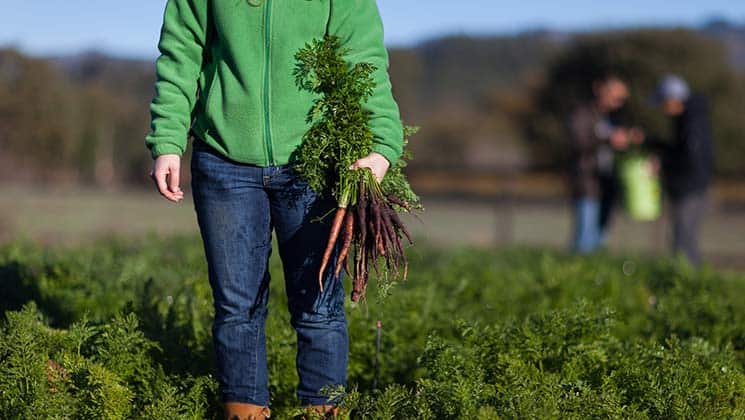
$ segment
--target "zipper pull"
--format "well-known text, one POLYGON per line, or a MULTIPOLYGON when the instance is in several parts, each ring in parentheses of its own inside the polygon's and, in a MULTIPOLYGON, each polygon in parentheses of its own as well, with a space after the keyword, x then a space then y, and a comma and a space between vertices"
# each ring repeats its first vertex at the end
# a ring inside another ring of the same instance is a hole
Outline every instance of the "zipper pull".
POLYGON ((254 7, 258 7, 261 6, 262 2, 262 0, 247 0, 247 3, 252 6, 254 7))

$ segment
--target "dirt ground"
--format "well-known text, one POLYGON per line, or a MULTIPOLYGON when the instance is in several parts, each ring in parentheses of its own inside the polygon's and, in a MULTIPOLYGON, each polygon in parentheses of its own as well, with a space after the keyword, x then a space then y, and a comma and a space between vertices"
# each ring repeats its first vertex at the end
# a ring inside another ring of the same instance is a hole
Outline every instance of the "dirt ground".
MULTIPOLYGON (((123 235, 145 235, 196 234, 197 228, 193 205, 190 198, 179 204, 169 204, 152 191, 130 191, 118 192, 76 188, 48 190, 18 186, 0 186, 0 240, 5 241, 21 238, 52 244, 73 244, 112 234, 123 235)), ((423 199, 427 211, 408 221, 411 229, 420 242, 438 246, 476 245, 485 246, 521 245, 535 247, 567 248, 571 227, 571 214, 568 204, 560 200, 526 201, 511 204, 501 200, 478 200, 438 196, 428 196, 423 199)), ((707 259, 715 265, 730 268, 745 269, 745 211, 712 204, 702 230, 702 246, 707 259)), ((642 223, 629 220, 619 208, 609 238, 609 250, 627 255, 666 255, 669 241, 669 225, 664 219, 658 222, 642 223)))

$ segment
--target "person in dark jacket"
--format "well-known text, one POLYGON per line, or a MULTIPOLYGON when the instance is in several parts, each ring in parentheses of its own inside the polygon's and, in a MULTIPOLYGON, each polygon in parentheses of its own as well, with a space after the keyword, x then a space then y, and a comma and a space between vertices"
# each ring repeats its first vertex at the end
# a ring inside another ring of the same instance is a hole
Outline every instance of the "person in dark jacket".
POLYGON ((700 225, 705 212, 707 200, 707 191, 711 182, 714 158, 714 151, 709 114, 708 101, 702 95, 692 94, 686 81, 675 75, 669 75, 662 78, 658 84, 654 98, 662 111, 671 119, 673 126, 673 137, 671 142, 665 144, 662 150, 662 173, 664 186, 671 203, 673 223, 673 251, 677 254, 684 254, 693 265, 698 266, 702 261, 699 246, 698 234, 700 225))
POLYGON ((592 100, 580 106, 570 115, 568 123, 570 142, 570 182, 574 211, 574 220, 575 228, 572 248, 577 253, 591 253, 604 245, 606 231, 609 225, 611 213, 618 190, 614 166, 614 151, 625 149, 634 137, 638 137, 642 134, 622 127, 613 121, 611 114, 623 106, 628 98, 629 90, 626 83, 617 75, 609 74, 596 79, 592 84, 592 100))

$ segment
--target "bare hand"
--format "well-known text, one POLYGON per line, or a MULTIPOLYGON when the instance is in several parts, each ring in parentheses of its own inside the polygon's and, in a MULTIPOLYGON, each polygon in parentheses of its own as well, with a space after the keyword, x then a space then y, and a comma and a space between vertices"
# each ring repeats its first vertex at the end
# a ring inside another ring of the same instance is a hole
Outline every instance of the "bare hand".
POLYGON ((646 165, 646 169, 648 176, 652 177, 656 177, 660 175, 661 169, 661 163, 659 158, 655 156, 651 156, 647 161, 646 165))
POLYGON ((365 157, 360 159, 355 162, 350 169, 369 168, 376 177, 379 182, 383 180, 390 166, 390 162, 381 154, 374 152, 365 157))
POLYGON ((629 146, 630 140, 629 132, 625 129, 621 128, 615 128, 612 133, 610 139, 611 146, 616 150, 620 151, 624 150, 629 146))
POLYGON ((184 197, 184 193, 180 188, 180 156, 173 154, 165 154, 157 157, 153 164, 153 167, 150 176, 162 196, 171 201, 177 203, 182 201, 184 197))

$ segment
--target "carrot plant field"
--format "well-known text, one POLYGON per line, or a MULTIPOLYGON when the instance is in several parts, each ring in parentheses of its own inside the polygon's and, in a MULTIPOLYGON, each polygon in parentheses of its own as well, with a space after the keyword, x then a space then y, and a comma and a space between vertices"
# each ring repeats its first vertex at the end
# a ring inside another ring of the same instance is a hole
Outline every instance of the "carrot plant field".
MULTIPOLYGON (((351 345, 349 385, 344 402, 352 419, 745 419, 745 275, 698 271, 671 260, 644 261, 605 256, 582 258, 538 250, 432 249, 420 245, 412 249, 408 283, 379 287, 373 278, 366 302, 348 305, 351 345), (382 336, 376 376, 376 321, 382 322, 382 336)), ((0 329, 0 419, 218 419, 221 415, 212 365, 211 336, 212 303, 201 242, 195 235, 170 238, 110 239, 71 248, 43 248, 28 242, 13 242, 0 246, 0 306, 4 314, 0 329)), ((273 417, 282 420, 297 415, 294 331, 290 328, 279 261, 273 257, 270 311, 267 327, 273 417)))

